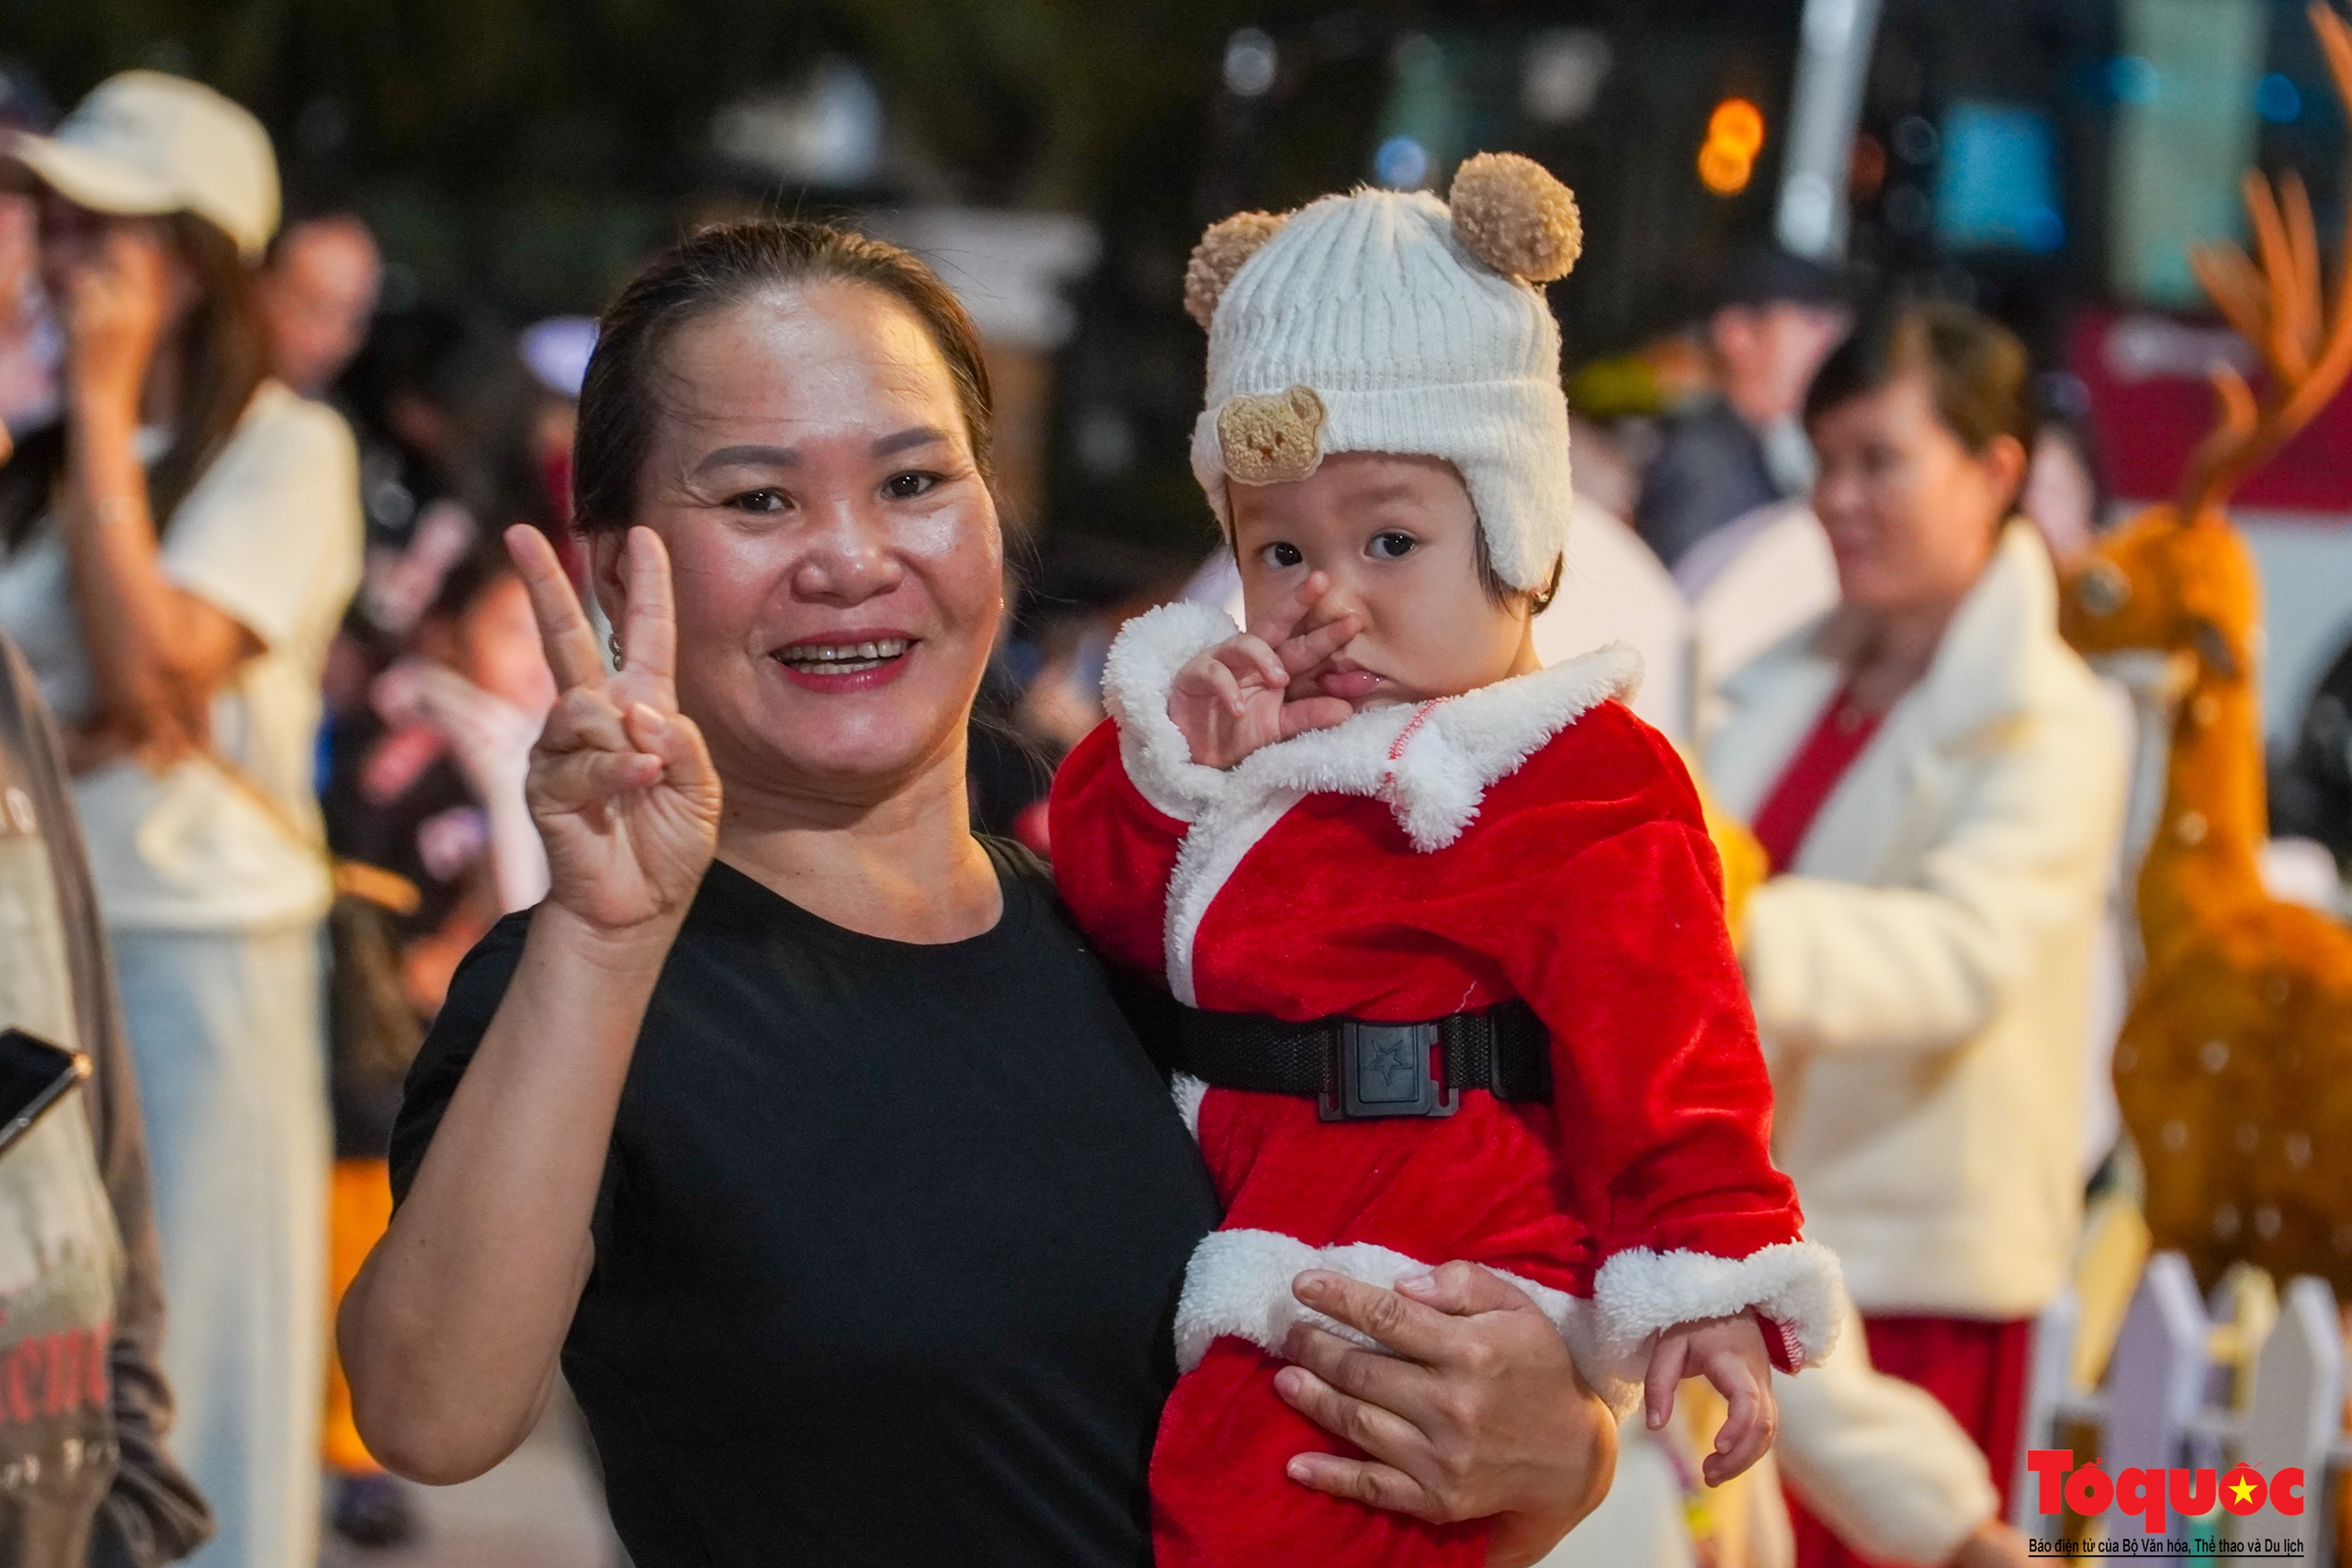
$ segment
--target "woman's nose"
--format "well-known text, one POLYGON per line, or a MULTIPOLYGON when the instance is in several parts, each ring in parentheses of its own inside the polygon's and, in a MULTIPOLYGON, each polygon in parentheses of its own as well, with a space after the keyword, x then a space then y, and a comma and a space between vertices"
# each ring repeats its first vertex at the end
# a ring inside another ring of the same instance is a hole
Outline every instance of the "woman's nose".
POLYGON ((879 519, 853 502, 833 509, 824 526, 811 531, 807 548, 793 575, 794 591, 804 597, 833 604, 854 604, 890 592, 903 577, 903 568, 879 519))

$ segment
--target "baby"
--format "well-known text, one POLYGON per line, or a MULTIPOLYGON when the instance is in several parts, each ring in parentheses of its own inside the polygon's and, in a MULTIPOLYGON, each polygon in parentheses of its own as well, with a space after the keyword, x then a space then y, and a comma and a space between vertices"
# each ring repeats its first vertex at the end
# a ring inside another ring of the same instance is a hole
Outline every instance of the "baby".
POLYGON ((1463 165, 1450 197, 1366 191, 1326 197, 1284 219, 1246 213, 1210 229, 1188 273, 1188 306, 1210 331, 1208 391, 1192 457, 1240 567, 1250 632, 1204 605, 1174 604, 1130 622, 1109 656, 1106 722, 1075 750, 1055 783, 1051 828, 1057 879, 1081 927, 1113 962, 1160 977, 1182 1009, 1177 1089, 1227 1213, 1190 1261, 1174 1325, 1181 1377, 1161 1422, 1150 1475, 1159 1568, 1266 1562, 1482 1563, 1485 1526, 1435 1526, 1307 1491, 1284 1478, 1291 1455, 1332 1445, 1272 1389, 1286 1333, 1304 1318, 1290 1281, 1308 1267, 1388 1285, 1456 1258, 1480 1262, 1525 1289, 1561 1329, 1588 1380, 1620 1411, 1642 1397, 1660 1426, 1682 1375, 1706 1375, 1730 1404, 1705 1474, 1720 1483, 1761 1456, 1774 1425, 1768 1370, 1816 1362, 1834 1334, 1839 1289, 1835 1258, 1802 1238, 1792 1189, 1768 1159, 1770 1091, 1722 910, 1719 873, 1692 786, 1672 749, 1623 707, 1639 669, 1622 648, 1542 669, 1528 627, 1557 582, 1571 499, 1557 331, 1537 283, 1565 275, 1580 241, 1570 193, 1527 159, 1485 154, 1463 165))

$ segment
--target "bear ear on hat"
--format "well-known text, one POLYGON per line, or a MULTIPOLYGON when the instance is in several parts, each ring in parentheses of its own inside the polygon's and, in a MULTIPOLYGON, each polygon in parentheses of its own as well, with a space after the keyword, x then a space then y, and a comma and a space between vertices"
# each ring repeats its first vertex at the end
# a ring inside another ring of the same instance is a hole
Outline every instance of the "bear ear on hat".
POLYGON ((1534 161, 1514 153, 1478 153, 1462 163, 1447 193, 1453 231, 1464 247, 1498 272, 1540 285, 1566 276, 1579 256, 1583 242, 1580 216, 1572 192, 1534 161))
POLYGON ((1211 224, 1191 254, 1184 279, 1184 307, 1204 331, 1209 329, 1218 299, 1239 268, 1286 223, 1288 215, 1245 210, 1211 224))

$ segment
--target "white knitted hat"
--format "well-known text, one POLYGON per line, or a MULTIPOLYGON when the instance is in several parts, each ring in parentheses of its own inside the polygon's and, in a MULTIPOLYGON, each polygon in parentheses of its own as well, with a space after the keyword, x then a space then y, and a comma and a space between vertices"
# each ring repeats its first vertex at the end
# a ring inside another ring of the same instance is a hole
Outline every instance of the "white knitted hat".
POLYGON ((1231 527, 1226 485, 1303 479, 1331 452, 1382 452, 1445 457, 1460 470, 1478 515, 1497 575, 1515 588, 1540 592, 1553 581, 1571 508, 1567 411, 1560 376, 1559 331, 1537 284, 1566 275, 1581 248, 1581 229, 1572 194, 1538 165, 1514 154, 1481 154, 1463 164, 1450 191, 1452 209, 1430 195, 1363 189, 1322 198, 1290 216, 1242 213, 1211 227, 1195 251, 1187 276, 1187 308, 1209 331, 1206 398, 1191 446, 1193 469, 1221 523, 1231 527))

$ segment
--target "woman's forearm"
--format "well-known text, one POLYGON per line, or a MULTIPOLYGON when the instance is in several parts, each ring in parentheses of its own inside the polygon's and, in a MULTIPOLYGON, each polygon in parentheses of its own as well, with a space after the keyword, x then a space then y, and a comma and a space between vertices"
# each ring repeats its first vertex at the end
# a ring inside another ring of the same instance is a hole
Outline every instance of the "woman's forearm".
POLYGON ((143 470, 134 452, 135 420, 124 411, 95 406, 75 409, 62 517, 74 599, 89 652, 102 722, 144 746, 202 743, 209 698, 258 644, 235 619, 172 583, 164 574, 143 470))
POLYGON ((447 1110, 405 1201, 348 1293, 340 1316, 340 1342, 361 1435, 391 1469, 424 1482, 448 1483, 477 1475, 503 1459, 527 1435, 553 1379, 559 1352, 593 1259, 590 1228, 618 1100, 648 1001, 677 926, 619 939, 598 933, 552 903, 537 913, 513 981, 447 1110))
POLYGON ((101 711, 115 725, 128 720, 151 735, 165 724, 174 708, 168 672, 165 592, 143 470, 134 451, 135 422, 111 409, 76 409, 74 413, 62 519, 74 604, 85 635, 101 711))

